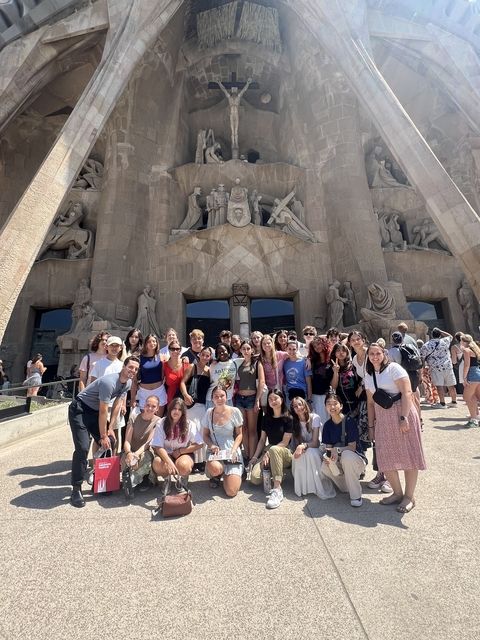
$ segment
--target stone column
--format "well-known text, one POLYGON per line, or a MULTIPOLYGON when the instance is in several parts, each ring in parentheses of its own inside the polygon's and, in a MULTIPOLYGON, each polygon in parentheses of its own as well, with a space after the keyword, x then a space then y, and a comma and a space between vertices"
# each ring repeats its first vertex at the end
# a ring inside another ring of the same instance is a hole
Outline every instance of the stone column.
POLYGON ((353 8, 344 3, 318 2, 314 0, 283 0, 303 20, 307 29, 317 36, 320 42, 341 68, 349 83, 412 184, 416 187, 425 200, 428 211, 463 269, 476 295, 480 298, 480 219, 453 182, 411 120, 375 65, 359 32, 353 29, 349 20, 356 10, 365 12, 365 3, 354 3, 353 8))
POLYGON ((182 4, 182 0, 133 0, 127 7, 125 3, 112 0, 110 9, 114 13, 124 10, 124 18, 109 47, 105 51, 102 60, 72 113, 63 128, 55 144, 27 189, 12 212, 0 236, 0 245, 9 249, 0 256, 0 279, 3 283, 0 293, 0 339, 2 338, 13 308, 54 217, 126 85, 131 74, 147 49, 151 47, 163 29, 182 4))
POLYGON ((242 339, 248 340, 250 335, 249 312, 249 301, 248 292, 249 288, 248 284, 234 284, 232 287, 232 291, 233 295, 230 301, 230 311, 231 315, 230 322, 231 331, 235 334, 239 334, 242 339))

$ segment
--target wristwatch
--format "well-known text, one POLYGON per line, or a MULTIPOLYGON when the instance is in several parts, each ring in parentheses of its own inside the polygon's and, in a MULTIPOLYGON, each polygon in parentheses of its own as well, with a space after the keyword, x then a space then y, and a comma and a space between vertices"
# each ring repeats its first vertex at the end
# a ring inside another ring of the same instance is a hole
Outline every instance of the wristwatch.
POLYGON ((407 420, 406 416, 401 415, 400 417, 400 421, 405 421, 407 420))

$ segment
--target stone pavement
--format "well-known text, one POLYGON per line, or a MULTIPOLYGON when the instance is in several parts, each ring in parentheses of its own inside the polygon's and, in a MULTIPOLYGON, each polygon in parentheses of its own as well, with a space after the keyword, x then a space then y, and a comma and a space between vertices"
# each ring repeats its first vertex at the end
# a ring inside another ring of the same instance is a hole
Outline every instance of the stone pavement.
POLYGON ((479 560, 480 526, 478 491, 480 476, 480 429, 464 430, 466 408, 462 401, 456 409, 425 410, 425 445, 429 470, 421 474, 415 510, 403 516, 378 503, 382 495, 365 487, 364 507, 353 510, 344 494, 331 501, 295 498, 291 478, 285 484, 286 499, 278 510, 266 511, 262 489, 247 487, 234 500, 225 499, 220 490, 210 490, 203 475, 192 481, 196 505, 191 517, 167 521, 150 519, 156 491, 137 495, 131 505, 125 504, 122 493, 98 499, 88 495, 87 507, 78 511, 68 504, 71 443, 67 426, 0 451, 1 485, 0 638, 9 640, 161 638, 172 637, 217 640, 234 636, 270 639, 311 638, 393 640, 417 638, 477 640, 480 636, 479 560))

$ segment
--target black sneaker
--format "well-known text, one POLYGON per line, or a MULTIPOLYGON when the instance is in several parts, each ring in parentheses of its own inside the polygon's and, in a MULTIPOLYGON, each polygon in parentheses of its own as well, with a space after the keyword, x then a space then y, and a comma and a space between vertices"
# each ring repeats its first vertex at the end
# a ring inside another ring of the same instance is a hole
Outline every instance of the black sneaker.
POLYGON ((138 488, 141 493, 148 491, 150 488, 154 486, 150 479, 148 475, 145 475, 141 483, 138 488))
POLYGON ((131 475, 130 471, 128 467, 123 470, 122 475, 122 485, 124 492, 126 500, 132 500, 134 493, 134 488, 132 484, 131 475))

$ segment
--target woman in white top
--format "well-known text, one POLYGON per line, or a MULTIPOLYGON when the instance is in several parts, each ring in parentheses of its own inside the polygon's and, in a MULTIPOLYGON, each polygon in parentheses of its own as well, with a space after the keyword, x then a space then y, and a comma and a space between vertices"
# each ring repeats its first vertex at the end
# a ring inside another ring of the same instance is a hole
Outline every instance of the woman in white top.
POLYGON ((194 423, 187 419, 187 409, 183 400, 179 398, 174 398, 167 407, 167 415, 160 421, 155 429, 151 444, 155 454, 152 466, 154 473, 158 476, 180 475, 186 480, 192 470, 194 462, 194 452, 201 447, 203 441, 194 423))
POLYGON ((207 393, 206 402, 207 408, 211 408, 213 404, 212 399, 212 393, 215 388, 220 385, 225 389, 227 397, 227 404, 233 407, 233 395, 234 387, 238 366, 235 360, 231 359, 229 348, 224 343, 219 343, 215 350, 215 359, 210 366, 210 387, 207 393))
POLYGON ((294 478, 294 489, 297 496, 313 493, 322 499, 334 498, 336 494, 333 484, 330 479, 320 473, 322 462, 322 448, 320 447, 322 426, 320 418, 317 414, 311 413, 307 401, 300 397, 294 397, 290 405, 290 412, 293 418, 293 450, 292 471, 294 478))
POLYGON ((93 339, 91 343, 90 352, 82 358, 79 368, 79 374, 80 378, 78 388, 81 392, 90 382, 90 378, 91 372, 95 363, 106 356, 106 346, 107 340, 111 335, 107 332, 99 332, 93 339))

